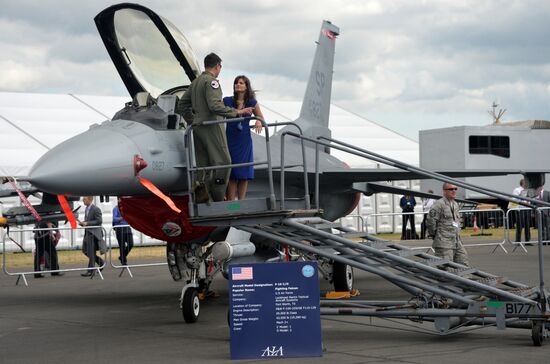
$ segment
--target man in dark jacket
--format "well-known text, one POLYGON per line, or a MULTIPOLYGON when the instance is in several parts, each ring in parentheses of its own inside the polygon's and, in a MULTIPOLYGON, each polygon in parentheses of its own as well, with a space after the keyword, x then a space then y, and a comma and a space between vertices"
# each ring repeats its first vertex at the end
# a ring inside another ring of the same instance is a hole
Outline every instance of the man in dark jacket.
MULTIPOLYGON (((85 210, 85 221, 78 221, 81 226, 86 227, 83 242, 82 251, 89 259, 88 269, 94 267, 96 262, 100 268, 104 265, 104 260, 96 255, 96 251, 100 249, 100 242, 103 238, 102 221, 102 210, 93 204, 93 196, 83 196, 83 202, 86 207, 85 210)), ((81 274, 83 276, 91 276, 93 273, 91 269, 86 272, 81 274)))
POLYGON ((409 195, 401 197, 400 203, 400 207, 402 208, 403 215, 402 213, 402 229, 401 240, 414 239, 416 238, 415 225, 414 214, 413 214, 416 203, 415 198, 409 195), (409 220, 411 225, 410 233, 410 237, 406 235, 406 227, 409 220))

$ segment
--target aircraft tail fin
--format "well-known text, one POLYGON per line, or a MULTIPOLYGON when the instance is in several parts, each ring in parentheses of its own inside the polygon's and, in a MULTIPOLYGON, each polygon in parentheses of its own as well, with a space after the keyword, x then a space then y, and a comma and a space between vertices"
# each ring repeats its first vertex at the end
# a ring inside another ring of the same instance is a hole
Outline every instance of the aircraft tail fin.
POLYGON ((299 117, 297 121, 302 127, 306 136, 317 136, 321 135, 330 136, 330 131, 328 128, 334 59, 336 39, 340 32, 339 28, 328 21, 324 19, 321 29, 313 63, 299 117))

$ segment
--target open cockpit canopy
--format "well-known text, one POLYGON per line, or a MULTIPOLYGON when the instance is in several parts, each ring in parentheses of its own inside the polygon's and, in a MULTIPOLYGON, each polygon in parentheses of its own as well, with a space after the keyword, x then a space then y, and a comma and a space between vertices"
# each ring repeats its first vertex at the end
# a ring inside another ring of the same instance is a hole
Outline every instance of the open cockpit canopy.
POLYGON ((163 93, 174 88, 189 85, 194 78, 201 73, 199 64, 192 49, 184 35, 169 21, 159 16, 148 8, 135 4, 124 3, 112 6, 104 10, 95 17, 95 23, 110 56, 132 98, 136 93, 146 91, 156 98, 163 93))

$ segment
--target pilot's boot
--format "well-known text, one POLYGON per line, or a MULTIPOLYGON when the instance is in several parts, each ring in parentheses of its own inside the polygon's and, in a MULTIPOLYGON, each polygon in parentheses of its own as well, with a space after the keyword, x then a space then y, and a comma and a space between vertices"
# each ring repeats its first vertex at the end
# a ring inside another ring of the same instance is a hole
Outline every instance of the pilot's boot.
POLYGON ((193 190, 194 196, 194 200, 196 204, 205 203, 209 202, 211 198, 210 197, 208 190, 205 183, 203 182, 196 181, 193 190))

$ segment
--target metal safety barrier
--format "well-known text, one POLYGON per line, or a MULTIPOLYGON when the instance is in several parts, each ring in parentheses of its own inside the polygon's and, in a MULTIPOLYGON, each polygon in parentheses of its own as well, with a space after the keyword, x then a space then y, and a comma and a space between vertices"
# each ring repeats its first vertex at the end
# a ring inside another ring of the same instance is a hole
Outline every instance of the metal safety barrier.
MULTIPOLYGON (((461 238, 465 238, 478 237, 486 240, 491 239, 494 229, 502 231, 502 241, 499 236, 496 241, 482 241, 474 243, 462 244, 467 247, 495 246, 494 252, 497 248, 501 248, 505 253, 508 253, 505 247, 507 233, 506 228, 506 217, 502 209, 490 209, 482 210, 477 209, 473 210, 459 210, 462 220, 461 238), (473 233, 466 233, 465 228, 472 228, 473 233), (488 234, 487 229, 493 229, 493 232, 488 234)), ((396 213, 378 213, 368 214, 364 216, 366 222, 365 231, 376 234, 381 233, 402 233, 402 215, 415 215, 415 234, 422 231, 422 223, 423 219, 416 219, 416 218, 427 214, 429 212, 398 212, 396 213), (381 228, 380 220, 383 220, 381 228), (396 222, 396 217, 399 217, 396 222)), ((427 246, 414 247, 411 249, 431 249, 431 245, 427 246)), ((427 240, 425 239, 405 239, 408 240, 427 240)))
POLYGON ((506 240, 514 246, 513 252, 515 252, 518 247, 521 247, 524 252, 528 252, 524 245, 533 245, 538 243, 538 233, 539 223, 537 217, 537 209, 542 214, 542 232, 541 236, 543 244, 550 244, 550 234, 548 233, 550 228, 550 207, 540 207, 534 210, 530 208, 520 207, 516 207, 506 211, 507 233, 506 240), (516 235, 512 241, 512 234, 516 235), (522 236, 524 236, 524 242, 521 241, 522 236))
POLYGON ((461 216, 462 222, 461 237, 478 237, 482 239, 491 239, 494 233, 502 232, 502 241, 497 234, 495 241, 491 242, 479 242, 468 244, 462 244, 467 247, 494 246, 493 252, 500 248, 506 253, 508 253, 504 245, 507 241, 506 237, 507 235, 506 215, 502 209, 498 208, 499 209, 483 209, 461 210, 459 212, 461 216), (471 228, 473 229, 473 233, 466 235, 464 228, 471 228), (487 232, 488 229, 492 229, 494 232, 487 232))
POLYGON ((339 219, 339 222, 344 226, 350 227, 350 223, 346 224, 347 221, 348 223, 351 219, 351 227, 352 227, 359 232, 365 232, 366 225, 365 224, 365 217, 359 214, 350 214, 346 216, 339 219))
MULTIPOLYGON (((376 234, 381 233, 397 233, 396 229, 400 229, 402 227, 396 221, 396 217, 401 217, 397 220, 402 221, 402 216, 407 215, 411 215, 415 216, 415 232, 421 229, 416 229, 417 221, 416 216, 421 216, 425 213, 421 212, 395 212, 391 213, 375 213, 363 215, 366 221, 365 231, 376 234), (385 225, 380 229, 380 220, 385 220, 385 225)), ((420 224, 417 225, 420 227, 420 224)))
MULTIPOLYGON (((166 261, 162 262, 146 263, 128 264, 127 257, 132 247, 135 246, 133 242, 134 230, 128 225, 119 225, 117 226, 113 226, 108 232, 108 254, 111 267, 115 269, 121 269, 119 276, 120 278, 126 270, 133 279, 131 268, 158 266, 168 265, 166 261), (112 244, 113 235, 115 236, 120 250, 120 254, 119 258, 120 264, 115 264, 112 258, 113 245, 112 244)), ((149 245, 164 245, 166 242, 159 242, 159 244, 146 244, 149 245)), ((140 232, 141 241, 143 245, 143 237, 147 236, 141 233, 140 232)))
MULTIPOLYGON (((78 271, 89 271, 93 274, 89 277, 93 278, 97 273, 103 281, 104 278, 101 272, 106 264, 106 253, 98 255, 104 257, 102 266, 92 267, 82 267, 59 269, 51 269, 52 267, 45 267, 45 270, 37 270, 33 267, 41 265, 38 249, 34 254, 30 254, 32 260, 33 271, 10 271, 7 262, 7 253, 6 246, 8 240, 17 245, 25 252, 25 243, 20 244, 10 236, 15 235, 24 236, 43 231, 49 232, 52 234, 59 232, 60 236, 58 245, 53 245, 53 251, 51 242, 49 249, 43 251, 48 254, 51 264, 54 254, 57 260, 57 250, 74 250, 80 246, 74 244, 75 238, 78 234, 83 238, 86 229, 96 229, 100 227, 80 227, 74 230, 68 227, 55 227, 51 228, 36 228, 10 229, 9 232, 4 234, 2 240, 3 272, 9 276, 17 276, 16 286, 22 278, 26 287, 29 285, 25 275, 46 274, 55 274, 78 271), (70 246, 70 249, 61 249, 65 246, 70 246)), ((104 237, 106 237, 106 231, 102 226, 101 229, 104 237)), ((59 266, 59 262, 57 261, 57 266, 59 266)))

